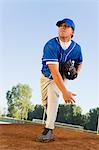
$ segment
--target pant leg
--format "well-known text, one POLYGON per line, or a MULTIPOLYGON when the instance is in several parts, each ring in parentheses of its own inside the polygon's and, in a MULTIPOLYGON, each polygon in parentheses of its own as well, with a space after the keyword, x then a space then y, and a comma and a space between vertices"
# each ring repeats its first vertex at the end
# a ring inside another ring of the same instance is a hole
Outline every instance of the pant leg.
POLYGON ((60 91, 53 80, 52 80, 48 86, 48 91, 47 96, 48 94, 47 103, 48 103, 47 108, 47 115, 46 124, 46 128, 54 129, 54 125, 57 115, 58 107, 59 103, 60 91))
POLYGON ((46 110, 47 103, 48 93, 47 95, 48 91, 48 85, 50 84, 51 80, 52 79, 49 79, 42 74, 40 81, 41 97, 42 99, 42 104, 46 110))

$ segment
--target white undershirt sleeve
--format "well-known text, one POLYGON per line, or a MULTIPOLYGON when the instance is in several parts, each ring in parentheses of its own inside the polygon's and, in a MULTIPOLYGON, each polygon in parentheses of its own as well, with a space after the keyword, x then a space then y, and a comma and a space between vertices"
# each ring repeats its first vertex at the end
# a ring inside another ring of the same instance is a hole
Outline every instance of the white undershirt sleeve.
POLYGON ((58 62, 54 62, 48 61, 47 60, 46 65, 49 64, 58 64, 58 62))

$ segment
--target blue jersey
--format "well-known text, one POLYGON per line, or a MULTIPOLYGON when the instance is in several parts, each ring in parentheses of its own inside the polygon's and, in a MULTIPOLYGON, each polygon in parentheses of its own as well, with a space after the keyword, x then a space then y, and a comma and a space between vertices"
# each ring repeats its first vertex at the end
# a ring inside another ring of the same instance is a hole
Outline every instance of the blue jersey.
POLYGON ((49 62, 56 63, 54 62, 64 63, 66 61, 70 60, 70 59, 74 61, 77 64, 81 64, 83 60, 82 55, 81 49, 80 45, 79 45, 75 42, 72 40, 71 39, 71 43, 69 47, 65 50, 62 48, 59 42, 59 40, 57 36, 56 38, 54 38, 50 40, 45 44, 43 52, 42 63, 42 68, 41 72, 45 75, 44 76, 49 78, 52 79, 52 76, 47 64, 45 63, 49 62))

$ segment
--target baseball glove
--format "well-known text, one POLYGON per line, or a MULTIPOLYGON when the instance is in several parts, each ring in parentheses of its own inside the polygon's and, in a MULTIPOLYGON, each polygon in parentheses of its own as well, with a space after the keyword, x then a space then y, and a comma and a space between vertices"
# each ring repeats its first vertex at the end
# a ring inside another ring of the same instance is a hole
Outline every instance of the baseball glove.
POLYGON ((66 78, 70 80, 75 80, 73 79, 77 78, 78 73, 77 72, 73 61, 71 60, 69 60, 61 64, 60 72, 63 78, 65 77, 66 78))

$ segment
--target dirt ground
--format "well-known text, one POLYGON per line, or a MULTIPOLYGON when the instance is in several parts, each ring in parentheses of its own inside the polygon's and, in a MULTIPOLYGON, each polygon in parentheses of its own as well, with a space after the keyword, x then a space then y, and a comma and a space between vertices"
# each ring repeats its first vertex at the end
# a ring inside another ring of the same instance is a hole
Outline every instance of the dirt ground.
POLYGON ((37 142, 35 140, 36 136, 43 130, 43 126, 38 124, 31 124, 33 125, 25 124, 0 124, 0 150, 99 150, 99 135, 92 134, 70 129, 59 128, 55 128, 54 132, 56 139, 55 137, 55 141, 49 143, 45 143, 37 142))

